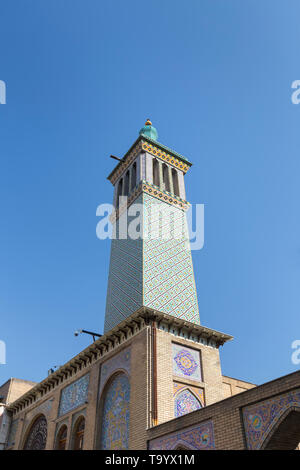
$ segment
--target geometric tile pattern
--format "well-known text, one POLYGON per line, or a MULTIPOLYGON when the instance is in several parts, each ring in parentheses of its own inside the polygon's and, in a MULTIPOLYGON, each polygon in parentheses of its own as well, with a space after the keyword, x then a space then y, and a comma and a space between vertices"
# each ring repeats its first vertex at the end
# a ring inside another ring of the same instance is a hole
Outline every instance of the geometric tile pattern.
MULTIPOLYGON (((143 271, 142 258, 143 244, 141 238, 136 240, 130 239, 118 239, 120 219, 116 222, 117 228, 116 239, 112 239, 107 295, 104 332, 108 331, 128 317, 142 306, 142 294, 143 284, 142 279, 143 271)), ((142 203, 142 195, 140 195, 135 203, 142 203)))
MULTIPOLYGON (((140 237, 135 240, 131 238, 119 239, 119 227, 125 219, 124 212, 116 223, 116 238, 111 241, 111 252, 104 331, 108 331, 128 317, 143 305, 196 324, 200 324, 198 305, 186 217, 184 211, 143 192, 133 203, 141 205, 143 214, 141 218, 140 237)), ((127 226, 131 223, 130 217, 128 217, 127 226)))
POLYGON ((108 379, 113 373, 117 371, 124 370, 130 375, 130 363, 131 353, 130 348, 126 348, 116 355, 102 364, 101 369, 101 376, 100 381, 99 396, 100 396, 103 388, 108 379))
POLYGON ((199 351, 173 343, 172 348, 173 374, 180 377, 183 377, 198 381, 202 381, 200 355, 199 351))
POLYGON ((129 437, 129 428, 130 412, 129 408, 130 400, 130 386, 128 378, 124 373, 119 373, 112 381, 106 393, 103 406, 101 433, 101 450, 124 450, 128 449, 129 437))
POLYGON ((200 403, 195 396, 189 389, 185 389, 177 394, 175 398, 174 405, 174 413, 175 417, 178 417, 184 415, 201 408, 201 404, 200 403))
POLYGON ((39 414, 43 414, 46 418, 50 417, 53 404, 53 401, 50 399, 48 399, 35 408, 26 413, 25 422, 24 420, 23 434, 28 428, 29 424, 32 425, 33 421, 39 414))
POLYGON ((177 448, 181 448, 195 450, 208 450, 215 449, 215 444, 213 426, 213 421, 207 421, 206 422, 196 425, 190 427, 183 430, 174 432, 162 437, 155 439, 151 441, 149 446, 150 450, 172 450, 177 448))
POLYGON ((300 409, 300 388, 282 395, 277 396, 259 403, 245 407, 243 411, 243 418, 248 449, 260 449, 264 441, 283 414, 289 409, 293 407, 296 407, 300 409))
POLYGON ((189 387, 183 384, 174 382, 174 390, 173 394, 174 398, 174 416, 178 417, 201 408, 204 406, 204 391, 202 388, 198 388, 189 386, 189 387))
POLYGON ((145 217, 144 222, 144 273, 143 277, 144 285, 144 305, 149 307, 191 322, 199 324, 199 312, 196 291, 186 217, 185 212, 166 203, 155 199, 148 194, 144 194, 145 217))
POLYGON ((68 386, 62 390, 61 394, 59 410, 59 417, 70 411, 82 405, 87 401, 88 395, 89 378, 89 374, 87 374, 82 377, 68 386))

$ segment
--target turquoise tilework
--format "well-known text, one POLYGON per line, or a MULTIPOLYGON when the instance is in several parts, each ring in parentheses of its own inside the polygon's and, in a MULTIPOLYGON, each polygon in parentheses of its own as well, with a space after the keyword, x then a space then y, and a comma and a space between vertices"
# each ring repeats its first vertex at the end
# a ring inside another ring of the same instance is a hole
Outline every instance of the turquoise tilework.
POLYGON ((126 375, 122 373, 117 375, 112 381, 106 393, 103 406, 101 433, 101 450, 127 450, 129 441, 130 408, 130 384, 126 375))
POLYGON ((136 240, 128 239, 118 239, 118 230, 116 239, 112 240, 105 320, 105 333, 128 317, 143 305, 200 325, 199 313, 187 224, 185 212, 178 208, 161 201, 146 193, 142 193, 134 202, 143 205, 143 214, 141 231, 142 236, 136 240))

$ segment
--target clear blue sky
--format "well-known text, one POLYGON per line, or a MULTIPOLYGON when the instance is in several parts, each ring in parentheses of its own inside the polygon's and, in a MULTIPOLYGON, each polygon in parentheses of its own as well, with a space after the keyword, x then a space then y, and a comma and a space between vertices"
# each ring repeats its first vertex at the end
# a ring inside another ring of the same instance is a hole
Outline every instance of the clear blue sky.
POLYGON ((102 332, 104 318, 110 242, 96 239, 96 209, 99 204, 112 201, 112 188, 106 178, 115 163, 108 157, 111 153, 122 156, 134 141, 146 118, 150 117, 157 128, 161 142, 188 157, 194 164, 186 178, 188 201, 205 204, 205 247, 193 255, 202 325, 234 335, 235 340, 221 348, 222 369, 224 374, 260 383, 294 371, 298 367, 291 363, 291 341, 300 338, 300 224, 299 213, 300 191, 300 158, 299 149, 300 105, 291 104, 291 83, 300 77, 299 47, 300 41, 299 17, 300 5, 298 0, 153 0, 149 1, 51 0, 1 0, 0 38, 1 50, 0 79, 7 83, 7 105, 0 105, 0 212, 0 338, 7 342, 7 365, 0 365, 0 383, 12 376, 37 381, 43 379, 51 366, 63 364, 89 343, 89 337, 73 337, 74 330, 81 327, 102 332))

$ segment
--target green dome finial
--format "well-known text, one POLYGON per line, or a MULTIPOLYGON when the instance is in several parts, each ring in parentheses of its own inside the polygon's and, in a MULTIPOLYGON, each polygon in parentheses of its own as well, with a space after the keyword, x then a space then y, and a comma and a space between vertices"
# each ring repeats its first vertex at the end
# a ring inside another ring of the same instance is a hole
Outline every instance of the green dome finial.
POLYGON ((147 120, 143 128, 139 131, 139 135, 143 135, 152 139, 156 141, 158 137, 158 134, 156 129, 153 125, 152 127, 152 123, 149 118, 147 120))

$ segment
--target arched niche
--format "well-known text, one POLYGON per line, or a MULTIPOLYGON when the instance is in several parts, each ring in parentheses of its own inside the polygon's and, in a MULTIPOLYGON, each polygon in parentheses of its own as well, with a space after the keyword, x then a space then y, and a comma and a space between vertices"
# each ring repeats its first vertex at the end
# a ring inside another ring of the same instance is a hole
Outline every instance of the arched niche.
POLYGON ((23 448, 25 450, 44 450, 46 446, 47 436, 47 418, 43 415, 39 415, 34 419, 29 428, 25 441, 23 448))
POLYGON ((113 375, 106 385, 102 396, 101 431, 100 448, 103 450, 127 450, 129 445, 130 401, 130 383, 127 374, 120 372, 113 375))

